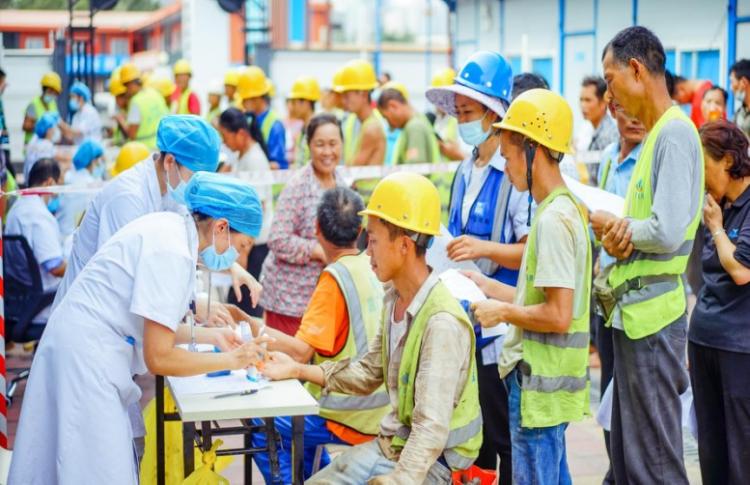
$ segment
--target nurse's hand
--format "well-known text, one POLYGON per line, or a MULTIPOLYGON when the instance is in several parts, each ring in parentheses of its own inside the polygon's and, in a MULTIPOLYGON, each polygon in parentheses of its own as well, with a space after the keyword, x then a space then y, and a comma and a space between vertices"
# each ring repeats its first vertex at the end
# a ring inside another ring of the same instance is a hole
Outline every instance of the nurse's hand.
POLYGON ((248 287, 250 293, 251 301, 253 308, 257 306, 261 296, 263 288, 257 280, 239 264, 235 263, 229 269, 232 279, 233 288, 238 302, 242 300, 241 288, 243 285, 248 287))
POLYGON ((298 377, 298 364, 293 358, 282 352, 271 352, 263 367, 262 374, 270 380, 280 380, 298 377))
POLYGON ((212 304, 211 313, 207 319, 206 326, 211 327, 236 327, 237 322, 229 308, 229 305, 225 305, 220 303, 212 304))
POLYGON ((446 247, 448 257, 452 260, 458 262, 469 260, 475 260, 487 256, 487 242, 470 236, 462 235, 452 240, 446 247))
POLYGON ((245 368, 263 362, 266 356, 267 352, 263 345, 273 341, 272 337, 262 336, 246 343, 237 348, 229 353, 232 360, 231 365, 232 370, 245 368))
POLYGON ((223 352, 229 352, 243 345, 243 341, 232 328, 226 327, 222 328, 212 328, 207 330, 211 332, 210 335, 213 341, 213 345, 219 348, 223 352))

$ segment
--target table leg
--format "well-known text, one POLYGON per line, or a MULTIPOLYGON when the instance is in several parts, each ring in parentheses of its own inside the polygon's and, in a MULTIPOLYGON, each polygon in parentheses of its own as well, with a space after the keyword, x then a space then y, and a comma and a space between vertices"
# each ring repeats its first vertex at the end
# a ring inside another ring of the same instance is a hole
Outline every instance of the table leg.
POLYGON ((292 483, 295 485, 302 485, 304 481, 304 416, 292 416, 292 447, 291 451, 292 459, 292 483))
POLYGON ((194 458, 194 440, 196 428, 195 423, 191 422, 183 422, 183 454, 184 476, 186 478, 195 470, 194 458))
POLYGON ((279 461, 276 438, 276 432, 274 422, 274 418, 270 417, 264 419, 267 446, 272 480, 272 484, 281 484, 282 482, 279 465, 279 461))
POLYGON ((165 475, 165 448, 164 425, 164 377, 156 375, 155 379, 156 433, 157 474, 157 485, 165 485, 166 478, 165 475))
POLYGON ((203 452, 209 451, 212 445, 211 426, 211 421, 201 421, 202 441, 202 448, 203 452))
MULTIPOLYGON (((244 455, 244 483, 247 485, 252 485, 253 481, 252 475, 253 471, 252 454, 248 453, 244 455)), ((245 432, 243 434, 243 444, 245 449, 249 449, 252 448, 252 432, 246 428, 245 432)))

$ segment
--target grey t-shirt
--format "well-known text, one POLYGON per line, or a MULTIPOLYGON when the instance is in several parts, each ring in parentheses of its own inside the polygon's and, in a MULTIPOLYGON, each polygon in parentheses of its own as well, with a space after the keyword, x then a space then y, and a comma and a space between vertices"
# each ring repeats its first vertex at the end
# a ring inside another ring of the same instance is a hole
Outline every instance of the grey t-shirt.
MULTIPOLYGON (((657 254, 668 254, 680 249, 680 253, 689 254, 692 248, 692 242, 684 243, 685 230, 699 210, 704 187, 701 182, 702 160, 702 150, 700 142, 689 119, 675 119, 666 123, 660 132, 655 142, 651 177, 652 199, 652 215, 647 219, 629 221, 635 250, 629 259, 643 258, 642 253, 657 254)), ((673 283, 666 282, 656 284, 638 291, 645 295, 649 292, 661 292, 673 283)), ((612 323, 615 328, 623 329, 620 309, 615 307, 612 323)))

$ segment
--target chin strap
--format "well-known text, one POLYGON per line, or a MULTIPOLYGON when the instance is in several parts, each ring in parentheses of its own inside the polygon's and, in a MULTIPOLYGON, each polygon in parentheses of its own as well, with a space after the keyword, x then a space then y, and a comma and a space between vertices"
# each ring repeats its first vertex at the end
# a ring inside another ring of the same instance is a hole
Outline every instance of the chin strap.
POLYGON ((524 144, 524 149, 527 169, 526 174, 529 195, 528 196, 528 207, 527 226, 531 226, 531 207, 533 200, 531 192, 532 184, 532 166, 538 145, 525 139, 524 144))

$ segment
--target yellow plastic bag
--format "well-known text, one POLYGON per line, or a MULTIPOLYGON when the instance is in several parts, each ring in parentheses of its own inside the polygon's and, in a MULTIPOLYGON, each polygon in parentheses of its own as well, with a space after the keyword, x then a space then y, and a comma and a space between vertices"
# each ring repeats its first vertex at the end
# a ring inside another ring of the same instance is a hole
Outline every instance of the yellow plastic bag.
MULTIPOLYGON (((165 447, 165 484, 170 485, 180 485, 184 480, 183 437, 181 421, 165 421, 164 425, 165 447)), ((145 446, 144 455, 141 462, 140 473, 140 484, 145 485, 156 485, 157 481, 156 444, 156 403, 154 397, 144 409, 143 414, 146 427, 145 446)), ((164 397, 164 413, 177 413, 176 406, 169 390, 165 388, 164 397)), ((233 457, 216 458, 215 469, 220 472, 232 463, 233 457)), ((202 452, 195 446, 195 462, 200 463, 202 452)))
POLYGON ((225 478, 221 476, 212 469, 217 459, 216 454, 216 450, 223 444, 222 440, 217 439, 209 450, 202 455, 202 459, 203 465, 195 471, 187 478, 183 481, 183 485, 230 485, 230 482, 225 478))

